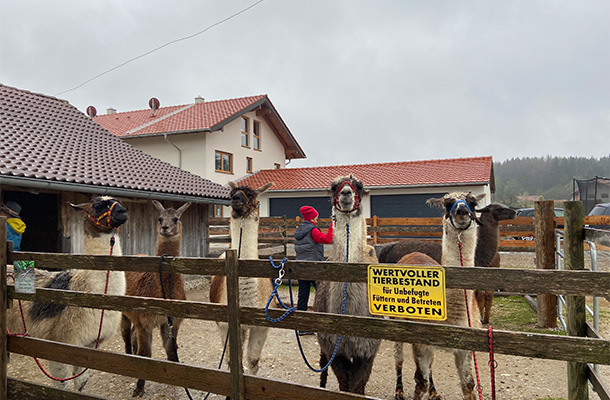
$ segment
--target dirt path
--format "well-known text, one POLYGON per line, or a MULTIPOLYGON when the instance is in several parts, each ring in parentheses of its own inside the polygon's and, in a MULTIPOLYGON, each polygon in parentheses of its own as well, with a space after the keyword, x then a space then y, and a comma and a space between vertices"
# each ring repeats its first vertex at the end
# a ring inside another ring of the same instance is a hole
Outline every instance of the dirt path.
MULTIPOLYGON (((498 399, 525 400, 552 398, 567 398, 567 375, 565 362, 518 357, 496 354, 496 395, 498 399)), ((309 370, 301 358, 294 331, 281 329, 272 329, 264 349, 259 374, 264 377, 314 386, 319 384, 319 374, 309 370)), ((193 320, 186 320, 183 324, 178 337, 180 359, 183 363, 214 368, 218 366, 222 350, 218 333, 213 322, 193 320)), ((393 399, 395 379, 393 352, 393 343, 384 341, 376 358, 371 378, 367 386, 367 395, 385 399, 393 399)), ((84 393, 104 396, 115 399, 130 399, 137 380, 93 370, 91 379, 85 388, 84 393)), ((461 399, 458 379, 451 353, 438 350, 434 364, 434 375, 437 388, 445 400, 461 399)), ((9 376, 49 384, 49 380, 42 375, 32 359, 13 354, 9 366, 9 376)), ((147 381, 144 399, 187 399, 184 389, 147 381)), ((484 398, 490 398, 490 376, 487 353, 479 353, 478 359, 484 398)), ((411 395, 414 386, 413 379, 414 366, 409 346, 405 346, 404 380, 406 392, 411 395)), ((317 366, 319 348, 315 336, 304 336, 302 341, 305 353, 312 365, 317 366)), ((103 346, 104 350, 123 353, 122 339, 117 335, 103 346)), ((207 301, 207 290, 201 288, 187 292, 188 300, 207 301)), ((161 359, 165 358, 158 333, 155 331, 153 357, 161 359)), ((338 390, 337 382, 332 372, 329 376, 329 389, 338 390)), ((610 382, 610 366, 602 366, 602 373, 606 382, 610 382)), ((205 393, 193 391, 193 399, 202 400, 205 393)), ((607 326, 602 334, 610 338, 610 330, 607 326)), ((590 399, 600 399, 597 395, 590 391, 590 399)), ((221 399, 221 396, 211 395, 209 399, 221 399)))

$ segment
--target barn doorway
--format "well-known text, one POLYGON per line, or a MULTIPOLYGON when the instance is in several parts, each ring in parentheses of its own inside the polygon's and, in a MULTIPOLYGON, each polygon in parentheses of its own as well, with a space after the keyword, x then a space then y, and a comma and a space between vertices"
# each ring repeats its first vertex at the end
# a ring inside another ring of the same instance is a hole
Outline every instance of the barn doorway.
POLYGON ((21 205, 22 209, 20 216, 26 225, 26 229, 23 235, 21 246, 21 251, 49 252, 56 253, 60 252, 60 238, 58 226, 58 219, 59 213, 58 208, 59 194, 41 193, 36 194, 28 192, 6 190, 2 192, 2 201, 5 202, 11 200, 16 202, 21 205))

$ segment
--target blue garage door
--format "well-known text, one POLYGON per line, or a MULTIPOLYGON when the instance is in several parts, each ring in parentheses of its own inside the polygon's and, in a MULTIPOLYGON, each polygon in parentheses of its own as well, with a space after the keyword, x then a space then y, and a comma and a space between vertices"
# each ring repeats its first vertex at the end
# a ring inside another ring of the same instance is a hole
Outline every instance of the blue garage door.
POLYGON ((330 218, 331 214, 331 210, 330 197, 326 196, 322 197, 310 197, 288 198, 273 198, 269 199, 270 203, 270 216, 279 217, 285 216, 288 218, 294 218, 301 215, 299 211, 300 207, 307 205, 314 207, 318 212, 320 218, 330 218))
POLYGON ((381 218, 414 217, 442 217, 443 211, 437 208, 432 208, 425 202, 430 198, 438 198, 443 196, 447 193, 428 193, 424 194, 413 194, 385 195, 371 196, 371 216, 376 215, 381 218))

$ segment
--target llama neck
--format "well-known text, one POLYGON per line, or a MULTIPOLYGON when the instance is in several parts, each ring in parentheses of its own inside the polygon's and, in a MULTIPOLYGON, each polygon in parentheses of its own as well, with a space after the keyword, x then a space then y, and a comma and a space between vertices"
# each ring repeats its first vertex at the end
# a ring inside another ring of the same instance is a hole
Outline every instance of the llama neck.
POLYGON ((499 228, 498 221, 491 217, 489 218, 480 218, 483 225, 478 227, 476 252, 475 253, 475 266, 489 266, 495 255, 497 253, 499 236, 499 228))
POLYGON ((333 240, 333 246, 331 254, 332 261, 345 262, 347 253, 347 262, 364 262, 364 246, 366 243, 366 220, 362 214, 336 212, 335 217, 333 240))
POLYGON ((156 254, 157 256, 166 255, 175 257, 180 255, 181 239, 181 234, 177 235, 168 237, 159 235, 157 237, 157 243, 156 254))
POLYGON ((115 236, 115 243, 112 249, 112 255, 122 255, 122 251, 119 236, 114 231, 104 232, 98 231, 100 230, 92 231, 85 228, 84 235, 84 254, 97 255, 111 255, 111 238, 115 236))
POLYGON ((475 251, 477 240, 477 231, 476 224, 473 222, 469 228, 465 230, 458 230, 452 226, 449 220, 443 219, 443 226, 442 255, 442 265, 449 266, 474 266, 475 251), (461 250, 459 245, 461 241, 461 250))
POLYGON ((238 250, 239 258, 244 259, 258 259, 258 232, 259 220, 258 215, 252 215, 242 218, 230 218, 231 245, 231 249, 238 250))

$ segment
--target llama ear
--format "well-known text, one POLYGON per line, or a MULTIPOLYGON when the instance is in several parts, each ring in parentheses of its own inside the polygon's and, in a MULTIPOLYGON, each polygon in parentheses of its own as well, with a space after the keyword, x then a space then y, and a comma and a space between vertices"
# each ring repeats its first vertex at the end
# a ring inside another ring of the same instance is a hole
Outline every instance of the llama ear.
POLYGON ((237 187, 237 186, 233 181, 229 181, 228 184, 231 189, 236 189, 237 187))
POLYGON ((266 191, 267 190, 273 185, 273 182, 270 182, 265 185, 255 190, 256 193, 259 194, 266 191))
POLYGON ((178 217, 180 218, 182 214, 191 204, 191 202, 188 202, 183 205, 177 210, 178 217))
POLYGON ((78 211, 83 211, 88 212, 90 211, 92 206, 91 202, 84 203, 78 204, 74 204, 70 202, 67 203, 74 209, 78 211))
POLYGON ((434 207, 442 209, 444 206, 444 198, 431 198, 426 201, 426 202, 430 207, 434 207))
POLYGON ((153 199, 152 202, 152 203, 159 212, 163 212, 165 209, 162 204, 158 201, 153 199))
POLYGON ((477 196, 476 197, 477 203, 481 201, 482 199, 486 197, 486 194, 484 193, 482 194, 481 194, 477 196))

